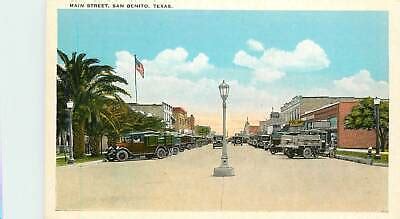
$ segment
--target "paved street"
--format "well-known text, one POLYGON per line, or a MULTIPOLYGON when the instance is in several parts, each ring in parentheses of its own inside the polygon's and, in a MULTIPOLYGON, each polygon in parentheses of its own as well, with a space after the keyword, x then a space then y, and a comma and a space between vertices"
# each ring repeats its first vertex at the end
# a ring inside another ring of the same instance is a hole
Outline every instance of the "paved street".
POLYGON ((160 160, 144 160, 124 162, 100 162, 69 167, 57 167, 57 210, 144 210, 173 211, 177 210, 208 211, 228 210, 251 211, 387 211, 388 168, 371 166, 339 160, 326 158, 314 159, 290 159, 282 155, 273 155, 261 149, 256 149, 250 146, 236 147, 229 146, 230 163, 235 169, 236 176, 227 178, 220 178, 212 177, 213 168, 219 165, 221 149, 214 149, 209 145, 160 160))

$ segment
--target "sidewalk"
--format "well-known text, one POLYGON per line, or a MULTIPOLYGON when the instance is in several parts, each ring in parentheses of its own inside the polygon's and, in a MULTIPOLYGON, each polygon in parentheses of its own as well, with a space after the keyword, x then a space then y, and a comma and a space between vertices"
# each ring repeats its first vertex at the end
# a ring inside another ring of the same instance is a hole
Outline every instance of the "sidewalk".
MULTIPOLYGON (((356 149, 340 148, 336 148, 337 151, 345 151, 354 152, 367 153, 368 151, 368 149, 356 149)), ((379 152, 382 154, 389 154, 389 152, 385 151, 387 152, 379 152)), ((372 148, 372 153, 374 154, 376 153, 374 148, 373 150, 372 148)))

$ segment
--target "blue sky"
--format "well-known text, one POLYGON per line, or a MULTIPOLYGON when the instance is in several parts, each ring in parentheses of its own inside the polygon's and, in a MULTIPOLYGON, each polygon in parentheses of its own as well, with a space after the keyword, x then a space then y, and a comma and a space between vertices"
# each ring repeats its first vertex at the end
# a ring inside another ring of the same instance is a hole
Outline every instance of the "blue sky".
MULTIPOLYGON (((167 77, 177 83, 189 83, 202 84, 198 81, 210 80, 206 84, 224 79, 229 81, 243 93, 253 90, 249 95, 265 103, 251 106, 243 98, 231 99, 236 103, 245 105, 244 110, 255 111, 253 121, 263 119, 259 117, 273 106, 277 108, 291 96, 299 94, 306 95, 345 95, 356 96, 371 95, 388 96, 388 21, 386 12, 313 12, 247 11, 135 10, 58 10, 58 48, 68 53, 75 51, 87 53, 91 57, 97 57, 104 63, 114 66, 125 76, 129 63, 123 63, 124 58, 118 61, 116 53, 122 51, 138 55, 145 65, 146 77, 139 85, 141 100, 148 102, 171 98, 170 103, 185 105, 190 110, 206 114, 207 110, 195 104, 213 104, 215 103, 200 100, 194 103, 183 98, 175 101, 172 96, 183 91, 171 91, 170 95, 154 97, 158 95, 152 91, 146 92, 145 84, 152 80, 152 76, 167 77), (250 49, 249 40, 253 40, 263 46, 258 49, 250 49), (234 60, 239 51, 245 52, 235 62, 234 60), (164 59, 155 59, 159 54, 163 54, 164 59), (295 50, 297 45, 302 48, 296 54, 295 50), (250 61, 255 58, 260 60, 255 64, 250 61), (181 69, 174 68, 181 63, 181 69), (262 60, 263 54, 269 54, 262 60), (199 60, 193 60, 200 55, 199 60), (257 96, 260 92, 265 94, 257 96), (285 63, 286 58, 289 64, 285 63)), ((240 112, 243 107, 233 110, 243 117, 246 112, 240 112)))

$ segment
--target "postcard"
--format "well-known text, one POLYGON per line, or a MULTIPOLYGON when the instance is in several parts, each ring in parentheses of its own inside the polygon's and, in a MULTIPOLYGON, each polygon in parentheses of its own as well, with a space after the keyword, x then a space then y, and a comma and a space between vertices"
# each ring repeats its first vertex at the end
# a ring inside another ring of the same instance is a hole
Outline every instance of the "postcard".
POLYGON ((390 3, 371 1, 345 4, 338 2, 311 4, 233 1, 203 2, 88 0, 48 2, 47 93, 46 168, 46 218, 176 217, 197 216, 205 213, 209 217, 287 217, 333 217, 337 213, 354 217, 388 218, 394 215, 392 194, 391 156, 397 150, 391 136, 392 120, 391 65, 391 24, 390 3))

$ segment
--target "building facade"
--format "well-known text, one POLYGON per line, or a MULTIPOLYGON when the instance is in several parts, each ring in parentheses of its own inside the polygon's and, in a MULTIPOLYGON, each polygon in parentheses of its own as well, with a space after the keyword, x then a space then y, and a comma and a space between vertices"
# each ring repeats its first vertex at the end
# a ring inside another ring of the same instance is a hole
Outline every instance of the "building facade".
POLYGON ((242 134, 246 136, 254 135, 258 134, 258 133, 260 130, 260 126, 258 126, 250 125, 249 120, 248 122, 248 117, 247 117, 243 130, 242 134))
POLYGON ((128 104, 132 110, 151 116, 154 116, 160 118, 166 124, 166 128, 172 128, 172 106, 164 102, 160 103, 162 104, 146 104, 130 103, 128 104))
POLYGON ((354 101, 360 98, 348 97, 335 97, 323 96, 311 97, 295 96, 288 102, 284 104, 281 108, 280 118, 281 118, 284 124, 289 124, 289 121, 295 120, 299 120, 302 114, 309 111, 319 108, 326 105, 342 101, 354 101))
POLYGON ((192 113, 189 118, 188 116, 188 127, 190 130, 194 130, 195 128, 195 119, 192 113))
POLYGON ((173 107, 172 110, 173 117, 175 120, 173 124, 173 127, 175 131, 182 133, 193 133, 195 128, 195 119, 193 115, 187 116, 187 111, 185 110, 181 107, 173 107))
POLYGON ((325 122, 328 124, 326 128, 332 131, 336 135, 337 141, 337 147, 342 148, 355 148, 364 149, 370 147, 375 147, 376 142, 376 137, 375 130, 357 129, 349 129, 345 128, 345 120, 346 116, 350 113, 353 107, 359 104, 359 100, 354 100, 352 101, 342 101, 326 105, 316 109, 308 111, 301 115, 301 120, 305 121, 305 126, 307 129, 311 129, 325 122))
POLYGON ((281 130, 281 127, 282 129, 284 123, 283 122, 280 116, 280 114, 281 113, 272 111, 270 114, 270 118, 267 120, 266 121, 264 125, 263 130, 265 130, 264 133, 268 134, 272 134, 273 132, 281 130))

